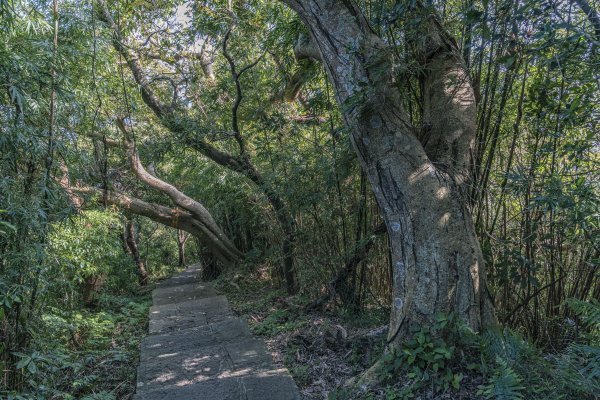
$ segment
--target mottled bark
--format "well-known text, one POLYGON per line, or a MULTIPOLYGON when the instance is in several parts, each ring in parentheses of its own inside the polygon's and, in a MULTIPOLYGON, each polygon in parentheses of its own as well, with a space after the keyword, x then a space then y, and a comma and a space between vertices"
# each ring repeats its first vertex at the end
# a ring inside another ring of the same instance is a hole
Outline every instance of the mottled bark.
POLYGON ((105 191, 101 189, 88 187, 78 187, 71 189, 75 192, 102 196, 106 200, 107 204, 115 205, 124 210, 140 216, 144 216, 154 221, 175 229, 179 229, 187 232, 195 237, 222 263, 227 266, 234 265, 240 260, 227 251, 220 245, 207 236, 203 224, 196 220, 192 214, 184 210, 177 208, 170 208, 154 203, 150 203, 115 190, 105 191))
POLYGON ((187 233, 181 230, 177 230, 178 255, 178 265, 179 267, 183 267, 185 265, 186 259, 185 249, 188 238, 189 240, 189 235, 185 234, 187 233))
POLYGON ((421 142, 402 105, 400 94, 394 83, 390 49, 382 39, 373 32, 358 7, 350 1, 334 0, 284 0, 300 17, 308 28, 336 92, 336 97, 362 167, 369 180, 383 215, 390 239, 393 265, 393 297, 388 340, 393 347, 410 335, 411 328, 431 323, 438 312, 454 312, 470 327, 477 331, 495 322, 492 304, 486 289, 483 257, 463 192, 469 168, 469 152, 473 144, 475 129, 475 98, 460 52, 432 16, 427 31, 426 66, 429 106, 430 133, 421 142))

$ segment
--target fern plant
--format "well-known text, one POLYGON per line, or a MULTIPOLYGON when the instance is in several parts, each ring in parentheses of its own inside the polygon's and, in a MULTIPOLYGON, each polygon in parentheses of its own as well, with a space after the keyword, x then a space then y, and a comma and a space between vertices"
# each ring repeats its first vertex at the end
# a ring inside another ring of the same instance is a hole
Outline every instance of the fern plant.
POLYGON ((596 344, 600 344, 600 304, 597 300, 585 301, 574 299, 567 300, 567 305, 577 316, 583 327, 587 329, 588 339, 596 344))
POLYGON ((522 379, 517 372, 514 371, 504 359, 497 357, 495 370, 487 385, 480 387, 478 394, 483 396, 487 399, 506 400, 519 400, 524 398, 522 393, 524 389, 522 383, 522 379))
POLYGON ((600 391, 600 303, 593 301, 587 302, 574 299, 567 300, 567 305, 575 314, 581 325, 585 330, 584 334, 579 337, 579 341, 570 344, 564 351, 553 358, 557 376, 561 381, 563 388, 579 398, 595 398, 600 391))

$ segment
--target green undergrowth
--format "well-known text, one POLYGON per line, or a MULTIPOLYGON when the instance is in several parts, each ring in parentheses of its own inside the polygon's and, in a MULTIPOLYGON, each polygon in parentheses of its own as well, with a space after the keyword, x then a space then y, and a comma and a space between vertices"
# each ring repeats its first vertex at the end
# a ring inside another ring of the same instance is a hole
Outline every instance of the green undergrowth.
MULTIPOLYGON (((214 281, 213 285, 227 297, 236 313, 245 317, 254 333, 265 336, 274 336, 280 333, 291 332, 306 326, 309 320, 309 315, 304 309, 313 299, 304 294, 289 296, 282 287, 274 285, 273 281, 259 271, 247 272, 242 278, 238 273, 226 272, 214 281)), ((388 310, 375 308, 360 312, 350 311, 341 307, 327 313, 327 317, 338 319, 349 326, 357 328, 364 328, 380 326, 384 324, 389 314, 388 310)))
POLYGON ((104 400, 129 399, 134 392, 137 361, 139 357, 139 343, 146 333, 148 311, 151 301, 149 291, 140 294, 132 293, 117 295, 102 294, 96 307, 92 309, 84 308, 72 311, 65 311, 58 308, 49 308, 40 321, 41 327, 34 332, 43 332, 32 337, 34 351, 27 354, 14 354, 19 358, 17 366, 30 388, 36 389, 25 393, 8 393, 0 394, 0 398, 13 399, 61 399, 104 400))
POLYGON ((384 384, 366 390, 362 388, 341 388, 330 393, 329 400, 370 399, 382 399, 391 400, 425 398, 430 399, 452 399, 543 400, 597 399, 600 392, 600 304, 574 301, 570 305, 579 318, 582 331, 565 349, 551 354, 546 354, 518 334, 509 330, 492 330, 480 335, 474 333, 451 316, 439 315, 435 324, 415 330, 411 339, 404 342, 399 349, 389 352, 382 357, 378 371, 379 377, 384 384))
POLYGON ((385 320, 385 310, 353 313, 340 307, 335 313, 305 314, 302 306, 311 300, 301 296, 287 296, 284 291, 251 274, 244 278, 231 274, 223 274, 214 285, 227 295, 235 311, 245 317, 254 333, 268 337, 289 333, 285 346, 283 361, 301 387, 308 387, 316 377, 311 375, 311 365, 297 361, 299 354, 310 360, 310 351, 315 356, 331 355, 331 363, 344 362, 359 374, 378 360, 377 376, 380 383, 368 388, 332 388, 328 396, 329 400, 372 399, 398 400, 403 399, 443 399, 550 400, 597 399, 600 392, 600 304, 572 301, 568 304, 575 314, 573 323, 579 327, 578 333, 566 347, 551 353, 545 352, 516 332, 506 329, 495 329, 479 335, 473 332, 452 315, 437 315, 435 324, 416 329, 400 348, 383 354, 383 346, 359 341, 358 336, 338 341, 338 322, 353 330, 381 325, 385 320), (370 356, 365 358, 365 348, 371 348, 370 356), (345 356, 336 360, 335 351, 345 356))
POLYGON ((279 333, 293 331, 305 325, 307 321, 306 315, 302 310, 302 306, 307 299, 299 295, 295 296, 287 296, 285 290, 275 286, 267 279, 262 279, 261 274, 257 272, 242 279, 232 273, 225 273, 212 283, 226 295, 234 311, 245 318, 254 334, 265 336, 274 336, 279 333))

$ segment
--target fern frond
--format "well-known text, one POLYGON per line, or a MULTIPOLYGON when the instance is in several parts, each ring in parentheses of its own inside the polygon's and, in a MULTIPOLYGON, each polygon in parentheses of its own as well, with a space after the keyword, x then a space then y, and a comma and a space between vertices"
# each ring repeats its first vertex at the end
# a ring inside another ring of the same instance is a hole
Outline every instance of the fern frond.
POLYGON ((504 359, 497 357, 496 362, 496 367, 493 375, 490 379, 487 385, 480 387, 479 394, 484 396, 486 399, 507 400, 519 400, 524 399, 522 392, 524 388, 522 384, 522 379, 517 372, 512 369, 504 359))
POLYGON ((600 329, 600 304, 597 300, 585 301, 574 299, 567 300, 567 304, 572 311, 577 315, 583 324, 585 326, 592 329, 600 329))

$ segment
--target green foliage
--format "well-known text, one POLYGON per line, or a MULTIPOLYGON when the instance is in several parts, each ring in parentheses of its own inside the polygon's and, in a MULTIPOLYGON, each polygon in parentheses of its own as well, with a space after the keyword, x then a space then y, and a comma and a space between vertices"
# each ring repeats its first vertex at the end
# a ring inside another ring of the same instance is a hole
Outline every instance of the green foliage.
POLYGON ((586 302, 574 299, 570 299, 567 304, 576 314, 582 324, 581 336, 568 345, 565 350, 551 357, 562 391, 583 398, 594 398, 600 391, 600 306, 597 301, 586 302))
MULTIPOLYGON (((42 333, 33 337, 33 344, 40 350, 29 353, 16 353, 17 360, 16 367, 28 382, 28 389, 21 392, 27 399, 61 398, 66 400, 87 398, 92 399, 113 399, 122 398, 133 393, 136 363, 139 344, 144 334, 150 300, 148 294, 133 296, 120 296, 102 295, 97 310, 85 309, 73 312, 51 307, 43 317, 43 325, 39 328, 42 333)), ((4 392, 0 389, 0 396, 17 396, 14 392, 4 392)))
POLYGON ((116 212, 86 211, 68 221, 53 227, 49 235, 49 246, 50 258, 58 261, 59 272, 73 282, 84 283, 88 278, 105 275, 114 270, 125 269, 128 263, 126 256, 123 252, 119 236, 122 224, 121 218, 116 212))
POLYGON ((584 328, 589 329, 590 340, 596 342, 596 344, 600 344, 600 303, 596 300, 593 299, 588 302, 575 299, 569 299, 567 302, 568 307, 573 310, 582 323, 584 328))
POLYGON ((415 387, 427 386, 432 388, 434 392, 444 391, 450 389, 459 389, 463 377, 462 373, 453 371, 453 365, 456 347, 447 342, 450 332, 456 328, 456 323, 453 317, 438 315, 433 326, 424 326, 412 332, 411 339, 404 341, 400 349, 393 351, 383 356, 382 374, 388 379, 402 375, 412 381, 415 387))
POLYGON ((524 388, 522 384, 522 378, 510 367, 506 361, 499 357, 496 358, 496 366, 493 374, 490 378, 487 385, 485 385, 479 389, 478 394, 483 395, 486 399, 507 400, 519 400, 524 398, 522 393, 524 388))
MULTIPOLYGON (((239 69, 264 55, 258 64, 239 77, 244 96, 237 115, 248 156, 270 191, 279 195, 296 223, 296 263, 302 294, 297 303, 319 296, 380 219, 378 207, 361 170, 323 66, 308 60, 296 61, 292 50, 305 27, 293 11, 278 2, 231 2, 231 11, 225 1, 189 2, 190 25, 171 21, 177 2, 109 2, 132 50, 141 49, 140 65, 163 103, 169 105, 176 91, 174 114, 162 125, 145 104, 130 71, 111 46, 112 32, 91 11, 99 4, 59 0, 58 48, 54 48, 51 3, 0 0, 0 339, 0 387, 32 391, 35 385, 50 398, 57 387, 75 397, 121 397, 102 386, 108 374, 90 369, 81 352, 107 350, 105 339, 125 325, 138 326, 140 317, 124 299, 137 289, 132 260, 123 254, 118 238, 122 220, 115 212, 87 211, 77 217, 57 181, 64 161, 75 184, 119 190, 170 207, 169 199, 140 184, 128 173, 123 152, 87 138, 89 134, 114 137, 114 117, 127 115, 133 122, 141 157, 161 177, 203 202, 240 249, 252 257, 237 273, 270 282, 267 294, 251 284, 236 292, 235 281, 223 284, 245 314, 257 316, 256 332, 270 336, 302 326, 304 320, 287 304, 277 304, 286 294, 277 289, 281 234, 267 196, 248 179, 211 161, 191 148, 198 139, 205 140, 219 151, 238 157, 239 148, 230 127, 236 87, 221 51, 224 33, 235 23, 227 46, 239 69), (206 44, 213 48, 215 80, 208 82, 197 59, 185 54, 206 44), (276 99, 297 72, 305 79, 296 102, 276 99), (86 287, 93 289, 98 313, 81 307, 86 287), (42 342, 49 332, 60 338, 62 349, 55 353, 42 342), (72 388, 56 377, 63 373, 74 381, 72 388), (114 317, 128 309, 126 318, 114 317)), ((505 330, 462 341, 437 326, 414 332, 416 339, 386 362, 390 374, 411 374, 413 380, 440 388, 453 387, 459 373, 457 358, 485 380, 482 389, 487 397, 515 391, 525 398, 591 399, 598 390, 599 305, 586 300, 597 296, 600 233, 598 176, 598 54, 589 17, 572 2, 486 0, 482 2, 432 2, 426 13, 437 10, 443 27, 458 40, 478 97, 476 149, 472 211, 485 252, 489 290, 493 293, 500 320, 520 336, 505 330)), ((422 30, 425 17, 414 10, 414 2, 357 1, 374 31, 380 33, 394 57, 393 82, 416 131, 429 125, 422 82, 426 66, 414 50, 427 39, 422 30)), ((377 242, 328 305, 355 326, 380 322, 390 299, 389 247, 386 238, 377 242)), ((140 252, 154 278, 172 273, 177 252, 174 232, 139 219, 140 252)), ((368 110, 369 83, 363 81, 342 109, 368 110)), ((387 72, 383 61, 372 57, 371 78, 387 72)), ((89 359, 112 366, 121 355, 93 355, 89 359)), ((195 261, 199 249, 190 240, 187 261, 195 261)), ((104 210, 101 202, 86 201, 85 207, 104 210)), ((391 390, 386 397, 404 396, 391 390)))
POLYGON ((292 331, 297 329, 305 323, 305 319, 296 314, 285 309, 278 309, 273 312, 268 314, 262 321, 257 324, 252 326, 252 331, 257 334, 261 335, 272 336, 278 333, 292 331))

